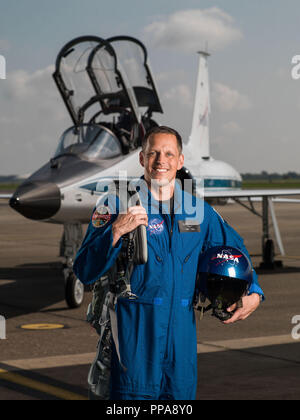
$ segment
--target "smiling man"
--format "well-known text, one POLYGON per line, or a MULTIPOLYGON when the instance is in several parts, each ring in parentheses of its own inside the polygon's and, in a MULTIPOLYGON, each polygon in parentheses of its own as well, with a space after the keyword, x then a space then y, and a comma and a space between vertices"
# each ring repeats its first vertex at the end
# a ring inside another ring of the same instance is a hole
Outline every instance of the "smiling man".
POLYGON ((170 192, 173 193, 177 171, 183 167, 184 161, 184 157, 182 153, 182 141, 180 136, 175 130, 165 127, 153 129, 145 139, 142 144, 142 150, 140 153, 140 162, 144 169, 144 177, 150 188, 151 186, 151 181, 159 187, 160 187, 160 193, 165 194, 168 189, 163 187, 171 187, 170 192))
MULTIPOLYGON (((135 400, 148 399, 191 400, 195 398, 197 383, 197 346, 195 317, 193 307, 196 280, 199 261, 203 252, 214 246, 225 245, 239 248, 248 255, 241 237, 206 203, 197 197, 192 197, 198 207, 204 210, 191 215, 187 210, 186 202, 190 201, 191 195, 182 189, 176 178, 177 171, 181 169, 184 163, 181 136, 174 130, 167 127, 155 127, 144 138, 140 155, 140 162, 144 169, 144 179, 147 186, 140 193, 141 205, 130 207, 126 214, 114 214, 104 219, 102 224, 93 225, 93 217, 74 264, 74 271, 83 283, 92 283, 104 274, 114 265, 122 246, 123 236, 141 225, 147 226, 148 258, 147 264, 135 266, 130 280, 132 292, 136 299, 119 297, 117 303, 118 345, 113 344, 111 371, 111 399, 121 400, 126 399, 135 400)), ((249 295, 243 298, 243 307, 236 310, 231 322, 246 318, 257 308, 263 293, 257 281, 257 277, 254 273, 249 295)), ((110 214, 108 208, 98 216, 110 214)))
MULTIPOLYGON (((177 171, 183 167, 184 161, 184 157, 182 153, 182 141, 180 135, 174 130, 168 127, 156 127, 147 134, 142 143, 142 150, 139 156, 141 165, 144 167, 144 178, 153 197, 160 203, 171 199, 171 206, 172 208, 176 176, 177 171)), ((117 243, 121 236, 133 230, 142 223, 148 226, 148 219, 146 209, 142 206, 130 207, 127 215, 120 215, 113 225, 113 246, 117 243)))

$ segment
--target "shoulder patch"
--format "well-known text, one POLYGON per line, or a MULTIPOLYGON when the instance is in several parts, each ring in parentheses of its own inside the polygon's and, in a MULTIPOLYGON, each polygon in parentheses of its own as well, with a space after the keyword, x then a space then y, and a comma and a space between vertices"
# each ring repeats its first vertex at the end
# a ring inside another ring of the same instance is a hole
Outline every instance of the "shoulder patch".
POLYGON ((108 224, 110 222, 111 218, 112 217, 108 207, 106 206, 100 206, 102 207, 98 207, 94 212, 92 218, 92 223, 95 228, 102 228, 108 224))

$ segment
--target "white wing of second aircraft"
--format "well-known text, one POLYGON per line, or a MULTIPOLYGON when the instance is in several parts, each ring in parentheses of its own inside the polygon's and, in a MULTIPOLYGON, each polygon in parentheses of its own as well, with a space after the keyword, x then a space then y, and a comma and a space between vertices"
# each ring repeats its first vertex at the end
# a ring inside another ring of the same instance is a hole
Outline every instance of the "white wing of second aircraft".
POLYGON ((10 199, 11 198, 13 194, 0 194, 0 199, 10 199))
MULTIPOLYGON (((300 189, 271 189, 249 190, 249 189, 242 190, 204 191, 204 198, 213 200, 214 199, 232 199, 238 202, 256 215, 260 215, 263 219, 263 255, 267 254, 268 239, 270 238, 269 233, 269 213, 268 209, 270 209, 276 239, 281 255, 284 256, 285 252, 273 204, 273 202, 279 200, 282 202, 296 202, 300 203, 300 200, 285 198, 292 196, 300 196, 300 189), (253 207, 253 201, 262 201, 263 210, 261 216, 253 207), (248 206, 242 202, 248 200, 248 206)), ((198 194, 203 196, 203 190, 198 190, 198 194)), ((264 263, 269 264, 265 260, 265 255, 264 258, 264 263)))
MULTIPOLYGON (((254 198, 271 197, 269 198, 275 197, 300 196, 300 189, 255 189, 257 190, 252 189, 230 190, 209 190, 205 189, 203 197, 212 199, 217 198, 254 198)), ((200 191, 198 191, 200 195, 203 195, 200 191)))
MULTIPOLYGON (((273 202, 278 203, 300 203, 300 199, 294 198, 286 198, 292 196, 300 196, 300 189, 275 189, 265 190, 261 189, 257 190, 253 190, 241 189, 242 190, 214 191, 205 190, 204 194, 204 198, 211 199, 219 199, 217 198, 229 199, 245 201, 246 200, 251 200, 251 202, 261 202, 263 199, 263 197, 269 197, 273 202)), ((199 196, 203 196, 203 192, 199 192, 199 196)))

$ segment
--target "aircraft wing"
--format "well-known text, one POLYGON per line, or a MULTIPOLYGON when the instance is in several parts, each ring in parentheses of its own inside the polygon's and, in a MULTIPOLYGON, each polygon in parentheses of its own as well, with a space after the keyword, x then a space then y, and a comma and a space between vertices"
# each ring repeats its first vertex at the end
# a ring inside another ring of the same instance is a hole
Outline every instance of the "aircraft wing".
MULTIPOLYGON (((205 190, 204 195, 205 198, 231 198, 235 199, 244 198, 250 198, 252 199, 266 197, 271 197, 269 198, 277 197, 300 196, 300 189, 255 189, 257 190, 251 189, 243 189, 239 190, 235 190, 209 191, 205 190)), ((199 194, 202 195, 204 194, 199 194)), ((283 200, 285 199, 280 199, 283 200)))
MULTIPOLYGON (((271 215, 277 242, 281 255, 285 255, 285 251, 283 245, 274 209, 272 203, 278 200, 282 202, 294 202, 300 203, 300 198, 299 200, 287 198, 293 196, 300 196, 300 189, 260 189, 252 190, 246 189, 242 190, 204 191, 204 198, 212 199, 232 199, 238 202, 249 210, 258 215, 260 215, 252 208, 253 201, 261 201, 265 208, 265 198, 267 198, 268 205, 270 205, 271 215), (248 201, 248 206, 243 202, 248 201)), ((262 213, 263 223, 263 236, 264 240, 269 238, 269 232, 268 228, 269 224, 267 207, 262 213)), ((266 255, 268 241, 264 241, 263 255, 266 255)), ((200 190, 199 192, 203 197, 203 189, 202 191, 202 195, 200 190)), ((264 260, 266 264, 269 262, 264 260)))
POLYGON ((0 199, 10 199, 11 198, 13 194, 0 194, 0 199))

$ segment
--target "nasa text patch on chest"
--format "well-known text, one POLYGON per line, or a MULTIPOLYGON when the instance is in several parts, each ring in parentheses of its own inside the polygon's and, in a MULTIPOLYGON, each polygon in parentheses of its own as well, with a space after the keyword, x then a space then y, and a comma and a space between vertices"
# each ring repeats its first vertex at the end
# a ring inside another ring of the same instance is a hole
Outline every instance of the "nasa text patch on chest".
POLYGON ((109 208, 105 206, 104 206, 97 208, 94 212, 92 218, 92 223, 95 228, 101 228, 107 225, 111 219, 111 215, 109 211, 109 208))

